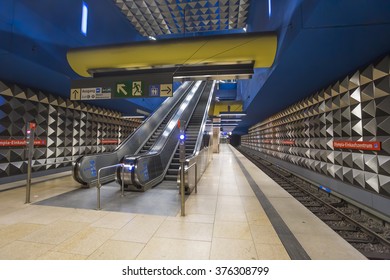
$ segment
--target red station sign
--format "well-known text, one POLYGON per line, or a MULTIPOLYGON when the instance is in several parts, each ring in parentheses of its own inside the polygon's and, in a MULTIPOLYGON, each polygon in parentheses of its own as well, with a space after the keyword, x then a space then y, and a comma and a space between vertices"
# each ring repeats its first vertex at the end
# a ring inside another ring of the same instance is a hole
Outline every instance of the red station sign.
POLYGON ((333 141, 333 147, 339 149, 346 149, 363 150, 376 151, 380 151, 381 149, 381 142, 375 141, 333 141))
MULTIPOLYGON (((0 146, 3 147, 19 147, 26 146, 27 144, 27 140, 25 139, 16 140, 14 139, 0 139, 0 146)), ((34 145, 37 146, 46 146, 46 140, 41 140, 35 139, 34 141, 34 145)))

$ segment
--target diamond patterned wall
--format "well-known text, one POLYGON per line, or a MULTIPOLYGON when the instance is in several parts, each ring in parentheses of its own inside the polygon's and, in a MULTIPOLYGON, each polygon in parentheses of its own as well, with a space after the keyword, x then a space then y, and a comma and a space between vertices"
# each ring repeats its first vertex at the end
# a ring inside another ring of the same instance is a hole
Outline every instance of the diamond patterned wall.
POLYGON ((245 27, 249 9, 250 0, 207 0, 203 1, 181 0, 113 0, 140 34, 144 36, 155 36, 169 34, 200 32, 220 30, 239 29, 245 27))
POLYGON ((362 69, 305 99, 249 129, 249 134, 241 137, 241 145, 290 162, 368 190, 390 197, 390 55, 378 62, 362 69), (380 141, 383 148, 379 151, 365 151, 333 148, 333 140, 350 141, 380 141))
MULTIPOLYGON (((46 140, 47 146, 37 146, 34 151, 33 158, 34 171, 42 171, 71 165, 71 163, 60 163, 74 160, 81 155, 102 152, 113 151, 117 145, 113 144, 103 144, 102 139, 114 139, 122 141, 139 126, 140 120, 122 119, 120 113, 87 105, 46 94, 38 90, 23 88, 13 84, 7 84, 0 81, 0 140, 25 139, 26 135, 26 124, 34 120, 37 124, 35 139, 46 140), (49 164, 43 167, 38 165, 49 164)), ((8 176, 23 174, 27 172, 26 152, 25 147, 0 147, 0 178, 8 176)))

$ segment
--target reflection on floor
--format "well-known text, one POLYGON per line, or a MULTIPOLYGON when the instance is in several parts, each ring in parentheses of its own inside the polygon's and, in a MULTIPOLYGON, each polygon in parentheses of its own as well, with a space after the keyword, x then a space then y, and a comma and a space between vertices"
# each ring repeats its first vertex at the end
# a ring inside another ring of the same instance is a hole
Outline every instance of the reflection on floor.
MULTIPOLYGON (((122 198, 121 194, 120 187, 115 181, 105 185, 101 188, 101 197, 100 201, 102 209, 109 211, 133 213, 170 216, 176 216, 180 208, 180 198, 177 194, 178 190, 175 182, 169 182, 163 182, 154 188, 149 190, 146 192, 126 192, 122 198)), ((80 188, 51 198, 50 198, 34 203, 37 205, 43 205, 76 208, 89 209, 93 210, 97 209, 97 188, 80 188)))
MULTIPOLYGON (((220 154, 214 154, 214 159, 204 174, 198 185, 198 193, 190 195, 186 202, 186 216, 181 218, 178 203, 176 213, 158 213, 154 215, 136 212, 121 212, 111 208, 110 198, 106 196, 102 201, 103 210, 99 211, 95 210, 94 199, 88 199, 90 205, 85 205, 81 194, 96 197, 94 190, 80 193, 79 186, 70 176, 35 184, 32 190, 32 204, 24 204, 25 188, 21 188, 0 192, 0 259, 120 259, 124 260, 139 259, 263 259, 290 259, 266 214, 256 197, 236 161, 235 151, 226 145, 221 145, 220 154), (65 203, 73 194, 79 194, 68 201, 68 205, 54 205, 49 203, 54 201, 65 203)), ((270 180, 247 160, 240 156, 238 157, 268 197, 287 224, 313 259, 346 259, 361 258, 356 252, 348 247, 340 240, 330 235, 320 221, 304 210, 290 210, 298 204, 270 180), (311 230, 318 230, 317 234, 312 234, 311 230)), ((173 191, 169 189, 154 190, 144 197, 159 197, 163 191, 173 191)), ((170 197, 173 209, 174 201, 179 202, 179 193, 170 197)), ((112 187, 106 191, 119 195, 119 188, 112 187)), ((159 206, 155 200, 150 208, 159 206)), ((135 194, 127 194, 129 199, 135 194)))

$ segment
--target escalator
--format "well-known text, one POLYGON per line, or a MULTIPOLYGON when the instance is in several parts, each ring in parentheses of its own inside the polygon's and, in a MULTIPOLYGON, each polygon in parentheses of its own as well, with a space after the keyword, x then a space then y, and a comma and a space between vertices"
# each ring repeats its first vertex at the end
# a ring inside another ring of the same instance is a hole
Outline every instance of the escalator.
MULTIPOLYGON (((195 149, 198 138, 199 133, 201 129, 203 123, 205 111, 206 109, 210 94, 211 94, 210 89, 206 89, 203 93, 191 118, 186 128, 185 133, 186 137, 185 144, 185 153, 187 157, 193 154, 195 149)), ((177 181, 179 166, 180 166, 179 157, 179 147, 177 147, 173 158, 169 166, 166 174, 164 180, 171 181, 177 181)), ((211 88, 212 84, 209 83, 207 86, 211 88)))
POLYGON ((179 141, 179 128, 177 124, 179 120, 186 123, 188 154, 193 153, 197 141, 205 110, 207 101, 212 93, 214 83, 210 80, 205 82, 196 82, 184 100, 175 114, 167 124, 165 129, 155 142, 145 154, 136 155, 127 157, 123 161, 126 166, 123 169, 123 173, 124 183, 127 189, 135 191, 145 191, 161 182, 165 177, 167 173, 167 179, 173 179, 174 171, 167 169, 174 169, 177 165, 177 149, 179 141))
MULTIPOLYGON (((160 135, 163 132, 164 128, 181 105, 183 101, 191 91, 195 84, 192 82, 184 82, 174 93, 172 97, 166 99, 155 113, 148 117, 138 129, 136 130, 116 148, 114 152, 80 156, 73 164, 73 178, 81 184, 90 186, 96 184, 99 169, 117 164, 127 155, 132 155, 137 154, 140 152, 147 152, 147 149, 151 147, 153 143, 160 135)), ((115 179, 114 169, 103 169, 101 173, 102 182, 107 182, 115 179)))
POLYGON ((183 94, 179 100, 172 109, 166 116, 161 123, 153 133, 149 139, 136 154, 143 154, 148 152, 154 144, 156 141, 161 135, 165 129, 167 124, 168 124, 172 117, 177 111, 181 103, 187 95, 190 92, 188 91, 183 94))

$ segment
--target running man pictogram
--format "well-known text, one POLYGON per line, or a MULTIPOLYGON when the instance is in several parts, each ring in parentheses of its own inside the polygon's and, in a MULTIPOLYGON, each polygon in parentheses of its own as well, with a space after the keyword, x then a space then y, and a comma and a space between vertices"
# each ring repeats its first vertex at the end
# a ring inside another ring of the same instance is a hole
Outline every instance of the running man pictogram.
POLYGON ((132 90, 133 96, 141 96, 143 95, 142 88, 142 82, 140 81, 137 81, 133 82, 132 86, 132 90))

